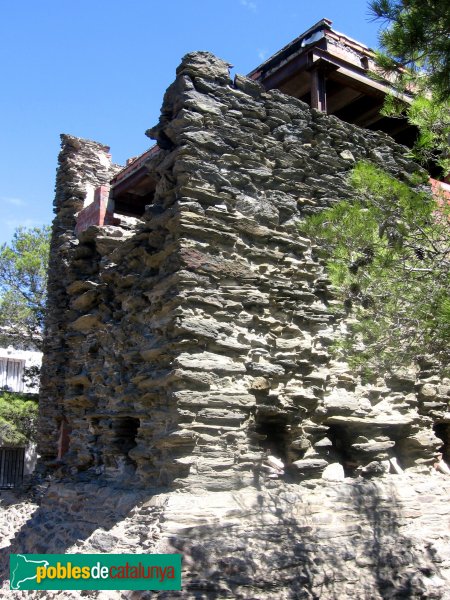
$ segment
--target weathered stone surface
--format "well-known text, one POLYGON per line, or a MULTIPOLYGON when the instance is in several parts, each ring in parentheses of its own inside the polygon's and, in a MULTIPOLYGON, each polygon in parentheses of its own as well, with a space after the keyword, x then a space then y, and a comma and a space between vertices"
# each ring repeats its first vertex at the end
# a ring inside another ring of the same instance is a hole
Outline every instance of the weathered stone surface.
MULTIPOLYGON (((252 485, 234 491, 162 493, 156 495, 83 483, 52 483, 39 504, 0 505, 0 529, 6 533, 0 558, 1 598, 9 598, 9 553, 183 553, 182 592, 150 592, 158 599, 231 598, 296 598, 351 599, 422 598, 447 599, 450 570, 449 531, 444 525, 449 517, 450 478, 436 473, 409 477, 389 475, 373 478, 320 481, 306 485, 271 480, 270 486, 259 489, 252 485)), ((61 592, 20 592, 13 592, 20 598, 61 599, 61 592)), ((89 597, 105 600, 124 599, 123 592, 111 590, 106 593, 90 591, 89 597)), ((64 598, 77 600, 86 597, 86 592, 64 591, 64 598)))
MULTIPOLYGON (((75 215, 84 202, 87 186, 106 184, 116 171, 102 145, 64 135, 58 175, 49 296, 50 309, 42 385, 40 440, 42 465, 75 483, 94 481, 108 489, 132 487, 142 493, 163 489, 166 495, 157 521, 143 520, 158 531, 158 543, 149 542, 142 528, 136 548, 184 552, 186 587, 179 597, 249 597, 394 598, 443 598, 441 580, 447 578, 450 558, 441 539, 443 519, 448 519, 448 480, 432 466, 449 458, 449 382, 436 379, 429 363, 420 370, 381 374, 368 385, 344 363, 332 361, 329 350, 342 325, 331 310, 334 294, 312 243, 298 234, 297 221, 351 194, 346 178, 355 161, 367 158, 405 181, 419 169, 387 135, 362 130, 313 110, 276 90, 266 93, 246 78, 229 79, 229 65, 205 52, 184 57, 174 84, 166 92, 159 124, 149 131, 163 149, 145 164, 156 183, 154 198, 142 218, 103 228, 90 228, 77 238, 74 233, 75 215), (62 421, 70 430, 69 452, 56 461, 62 421), (424 509, 416 484, 436 496, 424 509), (266 468, 270 455, 283 463, 284 469, 266 468)), ((104 529, 80 548, 121 548, 120 535, 104 529)), ((44 506, 53 510, 67 490, 56 483, 44 506)), ((47 537, 40 547, 54 548, 61 542, 47 537)), ((79 491, 70 491, 74 507, 81 506, 79 491)))
POLYGON ((329 463, 325 468, 322 473, 322 479, 330 481, 341 481, 345 478, 345 474, 343 466, 339 463, 329 463))
POLYGON ((176 364, 182 367, 187 368, 198 369, 208 371, 214 371, 228 373, 241 373, 245 372, 245 367, 242 363, 238 363, 227 357, 209 352, 205 352, 201 353, 195 354, 182 353, 176 360, 176 364))

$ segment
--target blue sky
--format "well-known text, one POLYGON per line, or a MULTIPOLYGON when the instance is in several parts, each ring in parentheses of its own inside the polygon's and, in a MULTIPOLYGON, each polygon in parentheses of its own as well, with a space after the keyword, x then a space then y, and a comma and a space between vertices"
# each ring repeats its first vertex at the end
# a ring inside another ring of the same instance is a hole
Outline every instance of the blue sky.
POLYGON ((51 222, 57 156, 62 132, 99 141, 110 146, 113 160, 121 165, 129 157, 144 151, 152 143, 143 132, 157 122, 164 92, 174 78, 176 68, 185 52, 207 49, 235 66, 233 72, 246 74, 261 62, 323 17, 331 18, 334 28, 373 47, 377 45, 378 24, 371 21, 366 0, 319 0, 315 2, 296 0, 175 0, 164 2, 148 0, 4 0, 0 4, 0 62, 2 89, 0 102, 0 242, 9 241, 16 226, 36 226, 51 222))

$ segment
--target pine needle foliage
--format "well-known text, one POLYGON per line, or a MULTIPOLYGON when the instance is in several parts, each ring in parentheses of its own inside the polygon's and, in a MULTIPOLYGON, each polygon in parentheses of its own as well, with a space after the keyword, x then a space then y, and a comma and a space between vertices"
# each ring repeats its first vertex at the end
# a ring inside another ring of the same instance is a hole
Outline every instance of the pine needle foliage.
POLYGON ((49 253, 50 227, 43 227, 30 229, 18 228, 9 244, 3 244, 0 248, 0 339, 3 335, 7 344, 13 339, 15 344, 24 345, 30 344, 38 348, 41 347, 46 299, 47 273, 49 253))
POLYGON ((380 44, 383 51, 379 56, 378 64, 387 72, 398 73, 400 67, 404 68, 402 73, 404 78, 413 77, 416 84, 422 78, 430 90, 432 90, 437 101, 447 100, 450 95, 450 8, 447 0, 370 0, 369 8, 374 17, 383 21, 383 26, 379 35, 380 44))
POLYGON ((38 413, 38 404, 37 399, 25 395, 15 394, 7 392, 0 392, 0 447, 5 446, 22 446, 26 445, 35 438, 38 413))
POLYGON ((386 99, 382 113, 386 116, 395 117, 406 117, 410 124, 415 125, 419 131, 419 136, 413 148, 413 157, 428 167, 434 164, 440 166, 444 177, 450 173, 450 156, 449 152, 450 128, 450 8, 448 0, 371 0, 368 5, 372 15, 383 22, 379 35, 380 50, 375 54, 379 73, 389 80, 395 91, 386 99), (411 95, 412 102, 409 106, 401 99, 404 93, 411 95))
POLYGON ((335 294, 335 312, 349 316, 349 334, 337 344, 336 351, 355 367, 360 367, 368 373, 409 365, 422 357, 432 355, 444 371, 449 362, 450 318, 450 259, 449 212, 447 204, 438 203, 425 186, 410 185, 398 180, 369 163, 361 162, 356 165, 349 177, 356 196, 350 200, 345 201, 308 218, 300 229, 317 244, 319 254, 324 260, 335 294))

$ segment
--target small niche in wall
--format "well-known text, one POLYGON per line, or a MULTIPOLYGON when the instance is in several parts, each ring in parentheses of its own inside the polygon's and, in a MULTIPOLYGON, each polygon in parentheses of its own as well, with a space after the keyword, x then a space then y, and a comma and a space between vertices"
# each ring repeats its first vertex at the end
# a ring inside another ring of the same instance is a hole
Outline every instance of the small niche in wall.
POLYGON ((286 463, 288 460, 288 454, 287 450, 288 446, 288 430, 286 420, 279 416, 259 416, 256 421, 255 432, 260 436, 259 441, 259 446, 267 452, 267 454, 272 455, 286 463))
POLYGON ((370 69, 369 68, 369 58, 366 56, 364 56, 360 58, 361 67, 366 70, 370 69))
POLYGON ((339 462, 344 469, 344 473, 346 477, 351 477, 355 475, 355 470, 358 465, 350 455, 348 449, 350 446, 350 441, 344 428, 336 425, 330 425, 327 434, 327 436, 332 443, 332 451, 331 449, 332 456, 330 457, 333 462, 339 462))
POLYGON ((437 437, 442 440, 443 444, 438 451, 442 453, 443 460, 450 466, 450 423, 436 423, 433 428, 436 436, 437 437))
POLYGON ((126 416, 121 417, 116 417, 112 422, 113 435, 112 444, 118 453, 124 455, 129 462, 135 465, 135 462, 129 457, 129 453, 137 444, 136 439, 140 424, 140 420, 137 418, 126 416))

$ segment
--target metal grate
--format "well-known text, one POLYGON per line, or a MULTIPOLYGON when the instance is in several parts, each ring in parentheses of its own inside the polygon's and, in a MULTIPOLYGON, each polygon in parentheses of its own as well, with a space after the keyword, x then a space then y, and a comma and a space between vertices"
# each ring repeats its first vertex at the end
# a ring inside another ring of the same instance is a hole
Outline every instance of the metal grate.
POLYGON ((13 488, 21 484, 23 479, 24 467, 25 448, 0 448, 0 489, 4 489, 13 488))

